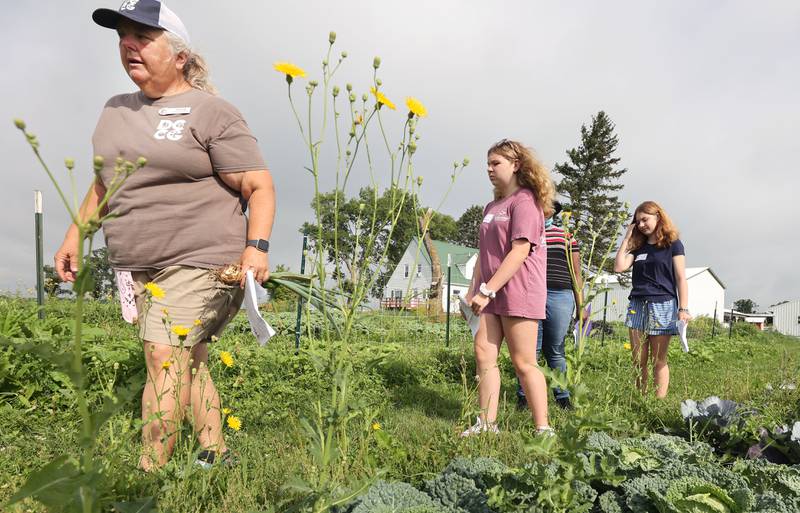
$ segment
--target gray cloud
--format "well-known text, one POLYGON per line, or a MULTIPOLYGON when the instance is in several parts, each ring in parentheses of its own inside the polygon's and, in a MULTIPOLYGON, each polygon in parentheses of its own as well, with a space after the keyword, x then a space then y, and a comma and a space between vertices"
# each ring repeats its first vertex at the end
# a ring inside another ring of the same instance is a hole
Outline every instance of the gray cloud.
MULTIPOLYGON (((650 198, 662 203, 681 229, 690 266, 711 265, 728 286, 727 300, 750 296, 763 306, 799 295, 800 283, 792 255, 799 249, 794 231, 798 213, 794 197, 800 186, 795 163, 800 161, 800 146, 795 141, 800 115, 800 61, 800 4, 793 2, 678 2, 632 1, 550 3, 515 1, 492 3, 474 1, 334 2, 173 1, 167 3, 184 19, 195 44, 211 63, 212 77, 224 96, 241 109, 257 136, 277 183, 279 208, 270 261, 298 268, 300 248, 299 224, 310 217, 311 179, 302 167, 309 162, 287 103, 285 81, 271 69, 275 60, 291 60, 317 77, 330 29, 338 31, 337 49, 350 53, 335 82, 352 82, 360 93, 369 89, 372 56, 381 55, 384 92, 400 106, 408 94, 422 99, 431 114, 420 125, 421 138, 414 168, 425 176, 424 201, 436 205, 447 184, 452 161, 468 155, 472 160, 442 208, 456 217, 471 204, 488 202, 491 192, 483 170, 484 150, 500 137, 515 137, 533 146, 548 164, 564 161, 566 149, 578 145, 579 126, 602 108, 616 121, 623 164, 629 169, 622 197, 634 204, 650 198)), ((92 8, 114 4, 81 2, 10 2, 0 23, 0 42, 6 50, 6 67, 0 78, 4 98, 0 110, 0 143, 5 164, 1 178, 4 254, 0 268, 0 290, 24 290, 33 284, 32 189, 43 189, 46 203, 46 255, 49 260, 59 244, 68 221, 54 191, 9 119, 22 116, 41 141, 46 159, 63 178, 62 157, 75 156, 82 171, 78 184, 81 196, 90 182, 91 134, 105 98, 135 88, 120 69, 114 32, 96 27, 89 18, 92 8)), ((405 117, 402 109, 383 118, 395 133, 405 117)), ((353 188, 368 182, 366 168, 357 169, 353 188)), ((333 156, 333 134, 327 134, 326 157, 333 156)), ((388 172, 383 164, 378 171, 385 185, 388 172)))

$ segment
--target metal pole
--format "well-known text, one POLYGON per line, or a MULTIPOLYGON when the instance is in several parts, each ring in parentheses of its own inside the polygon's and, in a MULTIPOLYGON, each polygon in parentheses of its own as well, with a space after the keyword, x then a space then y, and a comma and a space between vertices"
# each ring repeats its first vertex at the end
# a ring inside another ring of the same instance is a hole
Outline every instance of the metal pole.
POLYGON ((729 317, 729 340, 732 336, 732 328, 734 320, 733 310, 733 306, 731 306, 729 317))
POLYGON ((43 227, 42 219, 43 215, 42 200, 42 193, 38 190, 34 190, 35 202, 35 242, 36 246, 35 250, 36 256, 36 284, 38 311, 38 319, 45 319, 44 302, 44 286, 43 255, 43 227))
POLYGON ((712 338, 716 337, 715 336, 715 331, 717 319, 716 314, 717 316, 717 303, 715 300, 715 304, 714 315, 712 321, 712 338))
POLYGON ((446 347, 449 347, 450 331, 450 321, 451 299, 451 254, 448 253, 447 260, 447 278, 446 319, 446 347))
MULTIPOLYGON (((298 297, 295 333, 295 346, 296 352, 299 351, 300 343, 302 310, 304 301, 302 297, 298 297)), ((304 234, 303 239, 301 258, 300 274, 304 274, 306 257, 308 236, 304 234)))
POLYGON ((606 288, 604 295, 603 321, 603 328, 601 331, 601 347, 604 346, 604 341, 605 333, 607 325, 607 315, 608 295, 608 291, 606 288))

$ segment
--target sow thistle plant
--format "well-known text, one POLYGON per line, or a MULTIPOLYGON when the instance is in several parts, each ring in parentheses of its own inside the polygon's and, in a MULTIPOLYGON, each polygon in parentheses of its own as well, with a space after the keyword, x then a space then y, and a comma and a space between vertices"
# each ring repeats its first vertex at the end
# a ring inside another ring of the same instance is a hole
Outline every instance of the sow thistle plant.
MULTIPOLYGON (((408 109, 398 142, 391 142, 385 125, 398 107, 384 90, 382 81, 377 75, 382 62, 378 56, 372 60, 372 82, 367 93, 358 94, 352 84, 347 83, 343 89, 333 83, 334 76, 348 56, 347 52, 342 52, 332 61, 336 33, 331 31, 328 38, 328 50, 322 62, 321 80, 309 80, 305 87, 305 112, 301 114, 294 96, 296 79, 307 77, 305 70, 289 62, 275 62, 274 70, 285 76, 289 103, 309 158, 309 164, 304 168, 310 173, 313 183, 313 206, 317 223, 310 235, 313 249, 315 276, 308 288, 318 291, 313 305, 325 313, 341 338, 347 340, 361 307, 388 261, 387 257, 392 238, 404 208, 413 210, 415 220, 420 218, 416 197, 423 183, 422 176, 415 174, 413 159, 420 137, 417 131, 418 122, 429 114, 419 98, 408 96, 405 102, 408 109), (355 168, 365 166, 368 172, 372 195, 360 202, 353 226, 345 226, 350 220, 339 211, 344 205, 345 191, 355 168), (324 170, 333 170, 332 220, 325 218, 321 182, 324 170), (384 148, 388 161, 388 172, 378 173, 377 155, 369 143, 373 134, 384 148), (322 150, 331 120, 336 150, 332 163, 324 162, 322 150), (388 180, 388 219, 381 216, 379 205, 379 184, 388 180), (329 274, 326 268, 326 260, 336 265, 331 277, 337 285, 334 290, 327 290, 329 274), (324 229, 326 219, 333 229, 330 234, 324 229), (330 314, 331 309, 341 315, 341 320, 330 314)), ((426 220, 416 227, 416 234, 420 239, 427 233, 431 213, 426 220)), ((451 176, 451 185, 468 162, 465 158, 463 163, 457 163, 451 176)))
MULTIPOLYGON (((56 190, 78 232, 78 274, 73 287, 76 295, 72 346, 70 353, 60 353, 51 346, 41 344, 20 346, 19 350, 29 350, 37 353, 65 372, 73 387, 78 411, 81 419, 77 454, 63 454, 29 475, 25 483, 9 500, 6 507, 32 496, 51 510, 80 511, 86 513, 99 511, 102 494, 98 490, 103 479, 103 464, 95 458, 96 440, 101 427, 134 396, 140 385, 134 384, 118 390, 92 411, 87 398, 87 382, 89 374, 83 363, 82 337, 85 294, 93 289, 90 259, 93 237, 104 222, 115 217, 115 213, 105 213, 109 200, 132 174, 146 165, 146 159, 141 157, 134 162, 119 158, 115 161, 113 178, 94 210, 81 212, 76 190, 74 173, 75 159, 67 158, 64 163, 72 189, 69 200, 40 153, 38 137, 27 130, 25 122, 18 119, 13 123, 21 131, 56 190)), ((93 162, 94 174, 98 177, 105 164, 102 157, 96 155, 93 162)), ((155 295, 160 291, 155 289, 150 292, 155 295)))

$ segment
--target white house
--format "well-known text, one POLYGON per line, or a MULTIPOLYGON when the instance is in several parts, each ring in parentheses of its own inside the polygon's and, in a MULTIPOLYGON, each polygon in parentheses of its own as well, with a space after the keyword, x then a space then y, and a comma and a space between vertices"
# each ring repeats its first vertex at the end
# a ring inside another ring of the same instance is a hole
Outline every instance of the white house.
POLYGON ((800 336, 800 300, 794 300, 785 302, 772 307, 773 315, 773 326, 775 330, 783 334, 794 336, 800 336))
MULTIPOLYGON (((689 291, 689 310, 693 316, 704 316, 713 317, 716 311, 717 320, 722 321, 725 301, 725 286, 710 267, 692 267, 686 269, 686 273, 689 291)), ((604 274, 599 277, 597 283, 597 290, 601 290, 591 303, 594 319, 602 319, 604 304, 606 309, 606 321, 624 321, 631 287, 620 284, 616 275, 612 274, 604 274), (608 288, 607 293, 602 291, 603 288, 608 288)))
MULTIPOLYGON (((413 238, 385 286, 381 304, 382 308, 414 307, 425 302, 428 298, 432 283, 433 266, 431 257, 421 240, 413 238)), ((449 256, 451 264, 450 283, 451 297, 465 294, 468 289, 479 250, 433 239, 433 245, 437 253, 442 275, 440 296, 442 301, 442 309, 446 311, 447 284, 447 265, 449 256)), ((454 301, 451 305, 451 312, 458 312, 458 303, 454 301)))

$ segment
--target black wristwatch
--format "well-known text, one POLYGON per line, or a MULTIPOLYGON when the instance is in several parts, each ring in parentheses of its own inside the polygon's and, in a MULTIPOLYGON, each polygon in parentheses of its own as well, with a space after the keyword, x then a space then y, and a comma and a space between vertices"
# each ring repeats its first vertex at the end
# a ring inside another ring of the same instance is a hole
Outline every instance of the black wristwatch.
POLYGON ((254 239, 252 240, 246 240, 246 247, 254 247, 260 251, 267 253, 269 249, 269 241, 262 239, 254 239))

